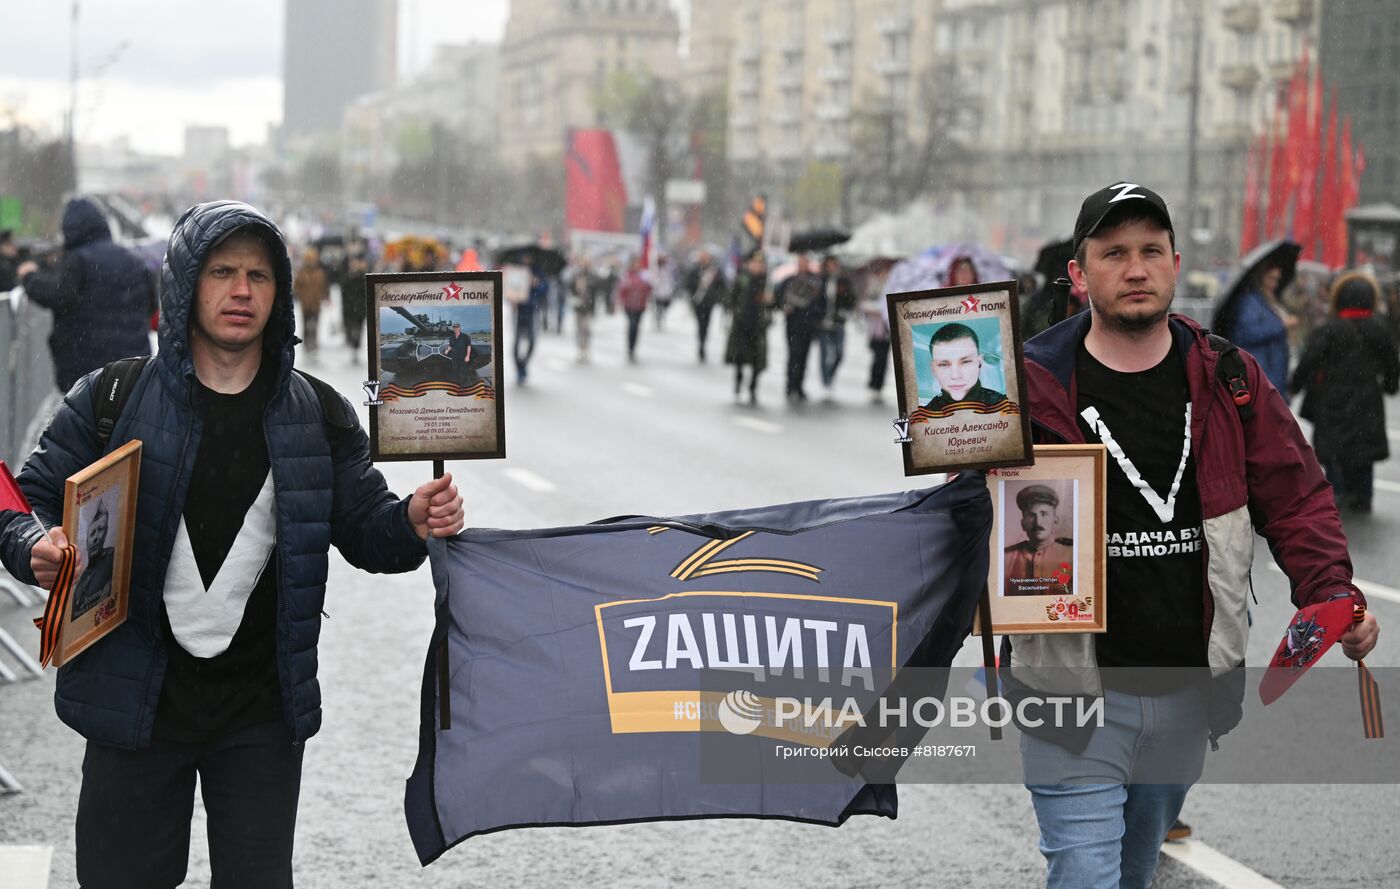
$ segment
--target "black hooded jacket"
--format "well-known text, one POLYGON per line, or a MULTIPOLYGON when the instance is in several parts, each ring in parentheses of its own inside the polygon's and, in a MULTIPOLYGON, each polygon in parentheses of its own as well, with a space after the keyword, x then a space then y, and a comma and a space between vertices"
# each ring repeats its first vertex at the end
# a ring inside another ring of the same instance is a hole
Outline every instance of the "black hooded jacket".
POLYGON ((151 276, 135 253, 114 243, 106 220, 94 202, 82 197, 69 200, 62 219, 65 253, 58 269, 27 274, 22 283, 32 300, 54 312, 53 329, 49 340, 58 388, 66 393, 81 376, 120 358, 151 354, 148 331, 155 300, 151 276))
MULTIPOLYGON (((331 544, 354 566, 373 572, 407 572, 420 566, 428 552, 407 518, 407 499, 398 500, 369 460, 369 441, 342 395, 344 427, 332 438, 327 431, 329 420, 311 383, 293 370, 295 336, 290 266, 280 232, 265 216, 246 204, 224 201, 194 206, 177 221, 163 264, 160 350, 140 374, 105 447, 96 436, 98 370, 81 378, 58 409, 16 480, 45 524, 58 524, 63 513, 64 479, 131 439, 142 441, 127 620, 58 670, 54 705, 60 719, 90 740, 122 748, 143 748, 150 744, 167 663, 163 595, 174 541, 181 522, 203 431, 189 333, 199 270, 210 249, 231 232, 247 227, 270 244, 277 285, 276 299, 264 336, 265 361, 276 362, 276 389, 264 412, 264 433, 275 491, 277 581, 276 655, 285 722, 296 742, 315 734, 321 721, 317 650, 331 544)), ((0 510, 0 561, 21 582, 34 583, 29 556, 39 533, 25 514, 0 510)))

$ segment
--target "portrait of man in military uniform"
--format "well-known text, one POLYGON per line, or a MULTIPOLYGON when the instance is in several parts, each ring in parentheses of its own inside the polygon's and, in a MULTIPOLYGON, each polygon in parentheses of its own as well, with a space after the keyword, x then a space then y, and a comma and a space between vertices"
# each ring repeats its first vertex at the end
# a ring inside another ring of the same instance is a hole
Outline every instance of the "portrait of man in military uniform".
POLYGON ((110 511, 104 499, 98 499, 88 520, 85 538, 85 566, 78 578, 73 593, 72 615, 75 619, 90 610, 111 594, 115 559, 115 547, 106 545, 111 523, 110 511))
POLYGON ((981 377, 984 361, 979 339, 973 328, 961 323, 949 323, 941 326, 934 332, 929 341, 930 368, 941 391, 924 405, 927 410, 938 412, 954 411, 979 406, 996 406, 1008 401, 1005 394, 981 385, 981 377))
MULTIPOLYGON (((1003 594, 1008 596, 1025 595, 1068 595, 1073 594, 1074 542, 1072 537, 1057 536, 1060 519, 1061 498, 1055 489, 1046 484, 1034 483, 1026 486, 1015 494, 1015 501, 1020 513, 1020 526, 1026 536, 1026 540, 1004 547, 1003 594)), ((1068 508, 1073 519, 1073 503, 1068 508)))

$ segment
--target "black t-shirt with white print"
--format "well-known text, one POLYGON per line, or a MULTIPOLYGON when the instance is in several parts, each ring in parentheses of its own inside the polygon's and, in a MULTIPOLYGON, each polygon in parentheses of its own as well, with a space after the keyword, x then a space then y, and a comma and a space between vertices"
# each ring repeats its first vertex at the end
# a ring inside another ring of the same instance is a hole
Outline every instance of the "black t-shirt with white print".
MULTIPOLYGON (((1203 667, 1207 664, 1204 630, 1204 551, 1201 508, 1190 439, 1189 390, 1183 360, 1174 346, 1157 366, 1138 373, 1121 373, 1102 365, 1081 344, 1076 357, 1078 423, 1087 440, 1107 445, 1107 632, 1096 638, 1098 663, 1105 668, 1203 667)), ((1185 685, 1184 671, 1107 669, 1104 685, 1139 694, 1161 694, 1185 685)))
MULTIPOLYGON (((277 560, 274 553, 256 580, 237 629, 223 652, 211 657, 199 657, 185 650, 175 637, 167 611, 164 624, 168 664, 161 691, 154 734, 159 739, 180 743, 200 743, 255 724, 282 719, 281 689, 276 658, 277 560)), ((218 394, 196 380, 196 404, 202 420, 202 433, 183 512, 191 547, 204 587, 211 588, 242 527, 245 516, 269 475, 270 467, 262 417, 276 386, 277 362, 265 356, 256 378, 241 393, 218 394)))

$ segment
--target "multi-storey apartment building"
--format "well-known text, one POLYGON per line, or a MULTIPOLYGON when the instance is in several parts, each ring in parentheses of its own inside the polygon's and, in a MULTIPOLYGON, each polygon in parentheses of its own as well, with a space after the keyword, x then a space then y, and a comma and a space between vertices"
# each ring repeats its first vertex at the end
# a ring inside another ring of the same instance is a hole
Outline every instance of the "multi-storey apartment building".
POLYGON ((598 125, 596 97, 614 70, 646 71, 666 79, 680 76, 678 18, 665 0, 513 0, 501 51, 501 85, 498 144, 503 162, 522 165, 530 158, 562 156, 568 128, 598 125))

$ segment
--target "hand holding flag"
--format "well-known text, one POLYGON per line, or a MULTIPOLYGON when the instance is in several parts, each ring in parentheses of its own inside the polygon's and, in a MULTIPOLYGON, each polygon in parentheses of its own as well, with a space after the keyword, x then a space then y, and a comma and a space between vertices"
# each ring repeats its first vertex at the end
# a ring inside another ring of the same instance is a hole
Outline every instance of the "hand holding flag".
POLYGON ((1377 620, 1349 596, 1344 595, 1299 610, 1292 619, 1270 663, 1259 689, 1261 699, 1265 705, 1273 703, 1322 657, 1335 642, 1341 641, 1346 655, 1357 662, 1364 732, 1367 738, 1383 737, 1378 685, 1361 659, 1375 646, 1379 633, 1377 620))
POLYGON ((1375 617, 1363 608, 1358 607, 1354 622, 1350 630, 1342 636, 1339 640, 1347 657, 1359 662, 1373 649, 1378 639, 1379 632, 1378 623, 1375 617))
POLYGON ((11 510, 29 514, 41 533, 47 534, 47 529, 33 512, 32 508, 16 480, 3 460, 0 460, 0 510, 11 510))
POLYGON ((31 549, 31 568, 39 585, 50 592, 44 616, 33 621, 41 633, 40 662, 46 668, 54 656, 77 569, 77 550, 68 542, 62 527, 55 527, 50 531, 44 528, 4 461, 0 461, 0 510, 11 510, 27 513, 44 536, 31 549))

